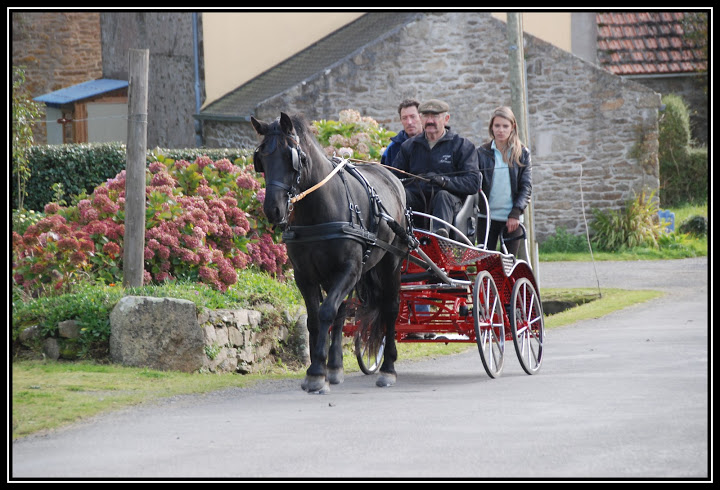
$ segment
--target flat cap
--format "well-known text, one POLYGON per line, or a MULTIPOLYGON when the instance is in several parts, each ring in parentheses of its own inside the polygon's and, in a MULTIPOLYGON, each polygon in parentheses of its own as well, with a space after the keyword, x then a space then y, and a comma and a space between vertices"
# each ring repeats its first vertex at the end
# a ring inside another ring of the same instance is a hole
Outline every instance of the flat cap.
POLYGON ((441 100, 431 99, 422 103, 421 103, 418 109, 418 113, 440 113, 449 112, 449 105, 441 100))

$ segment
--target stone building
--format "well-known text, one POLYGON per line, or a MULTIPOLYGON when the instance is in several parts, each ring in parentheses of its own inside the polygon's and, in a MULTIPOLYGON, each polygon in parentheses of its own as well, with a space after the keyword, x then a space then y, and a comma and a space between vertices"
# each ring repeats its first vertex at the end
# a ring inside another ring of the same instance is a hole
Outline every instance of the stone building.
MULTIPOLYGON (((451 107, 451 128, 478 145, 488 140, 487 128, 489 115, 496 106, 511 104, 508 70, 506 24, 486 12, 374 12, 364 16, 204 108, 197 118, 202 120, 206 146, 254 146, 258 141, 249 122, 250 115, 267 120, 276 118, 281 111, 303 113, 309 119, 336 119, 342 109, 355 109, 391 129, 398 130, 396 106, 405 97, 445 99, 451 107)), ((533 176, 534 224, 538 242, 561 226, 575 234, 585 233, 584 217, 594 208, 617 209, 643 190, 658 190, 657 136, 660 95, 640 84, 619 78, 602 68, 526 33, 523 40, 527 74, 528 123, 534 166, 533 176)))

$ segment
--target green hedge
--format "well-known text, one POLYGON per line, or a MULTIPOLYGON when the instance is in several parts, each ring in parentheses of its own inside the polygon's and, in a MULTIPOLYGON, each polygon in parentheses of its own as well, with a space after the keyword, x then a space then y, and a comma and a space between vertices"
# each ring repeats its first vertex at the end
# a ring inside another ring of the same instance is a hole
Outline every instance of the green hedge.
POLYGON ((708 152, 707 147, 690 148, 681 162, 660 161, 661 188, 660 195, 662 205, 666 207, 676 206, 685 203, 699 203, 706 202, 709 197, 708 152))
POLYGON ((690 140, 689 110, 684 101, 678 95, 669 94, 661 98, 666 107, 659 124, 659 150, 658 154, 660 175, 660 200, 663 207, 676 206, 683 203, 699 203, 707 201, 709 194, 708 165, 708 152, 706 147, 693 147, 690 140))
MULTIPOLYGON (((32 174, 26 188, 27 196, 23 206, 29 210, 42 211, 45 205, 56 199, 52 188, 53 184, 60 183, 65 193, 63 198, 69 202, 69 197, 85 193, 89 194, 99 185, 114 177, 126 168, 126 152, 125 145, 120 143, 94 143, 90 144, 44 145, 30 147, 28 158, 32 174)), ((148 151, 148 161, 154 160, 153 155, 160 154, 172 159, 193 161, 199 156, 206 155, 215 161, 224 158, 234 161, 237 157, 251 157, 251 151, 244 149, 214 149, 190 148, 188 149, 156 149, 148 151)), ((11 204, 14 209, 17 205, 17 189, 13 183, 11 204)))

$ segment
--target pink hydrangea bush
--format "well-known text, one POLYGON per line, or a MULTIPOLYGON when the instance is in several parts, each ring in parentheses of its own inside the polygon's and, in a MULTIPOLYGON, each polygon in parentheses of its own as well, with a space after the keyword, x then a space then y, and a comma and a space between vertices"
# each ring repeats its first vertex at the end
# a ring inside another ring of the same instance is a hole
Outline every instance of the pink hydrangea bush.
MULTIPOLYGON (((178 279, 203 282, 223 292, 237 281, 237 271, 253 265, 282 279, 288 266, 286 248, 270 230, 262 212, 264 192, 251 166, 244 161, 230 162, 227 158, 215 161, 207 157, 199 157, 194 162, 166 159, 160 156, 148 166, 146 181, 146 230, 144 254, 145 264, 144 283, 159 283, 167 280, 178 279)), ((13 232, 13 280, 32 295, 67 289, 73 282, 83 278, 94 277, 108 283, 121 282, 123 249, 125 201, 125 170, 97 188, 90 197, 79 200, 76 206, 62 207, 53 202, 45 207, 46 217, 27 229, 23 236, 13 232)))

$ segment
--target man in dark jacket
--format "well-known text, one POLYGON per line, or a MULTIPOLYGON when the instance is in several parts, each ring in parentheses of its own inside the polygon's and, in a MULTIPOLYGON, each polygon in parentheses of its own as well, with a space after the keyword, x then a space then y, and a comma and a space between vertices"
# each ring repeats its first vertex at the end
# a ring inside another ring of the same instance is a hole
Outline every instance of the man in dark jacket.
MULTIPOLYGON (((450 117, 448 103, 433 99, 419 105, 419 110, 423 129, 422 133, 405 141, 393 163, 395 167, 417 177, 405 181, 405 188, 408 207, 419 212, 425 212, 452 224, 454 217, 460 209, 467 196, 478 192, 481 185, 477 152, 474 144, 468 140, 451 131, 447 124, 450 117)), ((448 230, 440 223, 435 222, 433 231, 442 236, 449 236, 448 230)))
POLYGON ((422 125, 418 110, 419 102, 413 99, 405 99, 400 104, 398 108, 398 112, 403 129, 395 136, 391 138, 391 142, 386 149, 381 158, 381 164, 389 166, 392 166, 395 158, 399 152, 401 144, 408 139, 419 134, 422 130, 422 125))

